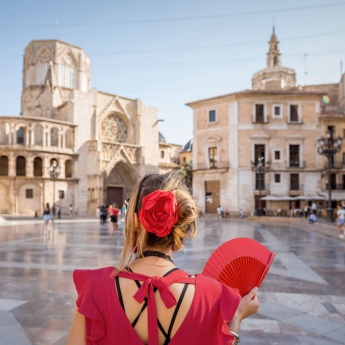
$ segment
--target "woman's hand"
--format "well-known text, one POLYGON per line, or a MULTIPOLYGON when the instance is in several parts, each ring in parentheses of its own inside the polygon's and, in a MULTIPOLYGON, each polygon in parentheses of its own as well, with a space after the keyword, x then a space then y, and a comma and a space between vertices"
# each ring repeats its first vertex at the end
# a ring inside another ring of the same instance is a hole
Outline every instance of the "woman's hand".
POLYGON ((242 320, 254 314, 259 310, 260 304, 257 296, 258 288, 253 288, 249 293, 241 298, 239 305, 237 309, 233 318, 229 324, 229 327, 231 331, 238 332, 239 326, 242 320))

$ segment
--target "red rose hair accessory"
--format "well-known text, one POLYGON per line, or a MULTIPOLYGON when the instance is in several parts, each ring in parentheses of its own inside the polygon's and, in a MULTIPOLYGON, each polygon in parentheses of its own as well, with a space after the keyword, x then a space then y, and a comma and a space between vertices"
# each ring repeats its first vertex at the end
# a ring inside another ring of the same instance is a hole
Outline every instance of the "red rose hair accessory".
POLYGON ((162 237, 166 236, 171 233, 173 225, 178 221, 179 217, 178 211, 178 207, 174 193, 167 191, 157 190, 153 192, 142 198, 142 205, 141 209, 138 214, 139 219, 140 221, 148 232, 153 233, 158 237, 162 237))

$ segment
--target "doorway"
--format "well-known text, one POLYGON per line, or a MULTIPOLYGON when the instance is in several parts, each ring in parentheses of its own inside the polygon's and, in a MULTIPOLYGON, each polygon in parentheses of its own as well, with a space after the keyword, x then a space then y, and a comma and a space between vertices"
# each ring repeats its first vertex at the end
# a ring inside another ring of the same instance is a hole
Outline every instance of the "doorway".
POLYGON ((205 201, 206 207, 205 206, 206 213, 217 213, 217 208, 219 204, 220 206, 220 181, 205 181, 205 192, 206 197, 205 201))
POLYGON ((123 188, 121 187, 107 187, 107 195, 106 202, 107 200, 107 205, 112 205, 110 204, 116 203, 118 208, 121 208, 124 199, 123 198, 123 188))

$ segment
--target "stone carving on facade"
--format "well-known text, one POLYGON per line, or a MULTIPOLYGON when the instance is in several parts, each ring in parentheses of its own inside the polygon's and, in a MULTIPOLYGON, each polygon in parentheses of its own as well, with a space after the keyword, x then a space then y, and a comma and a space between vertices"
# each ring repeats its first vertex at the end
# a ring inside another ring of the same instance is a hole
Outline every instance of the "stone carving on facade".
POLYGON ((88 150, 89 152, 93 152, 97 151, 97 141, 89 141, 88 144, 88 150))
POLYGON ((105 182, 105 183, 107 186, 112 185, 119 185, 123 184, 123 181, 121 175, 116 172, 117 171, 112 170, 109 176, 106 177, 105 182))
POLYGON ((102 171, 106 172, 106 174, 109 174, 112 167, 116 165, 118 162, 123 161, 124 163, 137 164, 139 163, 140 152, 140 148, 136 146, 117 144, 106 143, 102 143, 101 158, 101 163, 102 171))
POLYGON ((111 114, 106 117, 103 121, 101 127, 102 134, 102 138, 104 141, 111 142, 117 142, 121 143, 126 142, 127 138, 127 126, 125 122, 118 116, 114 114, 111 114))

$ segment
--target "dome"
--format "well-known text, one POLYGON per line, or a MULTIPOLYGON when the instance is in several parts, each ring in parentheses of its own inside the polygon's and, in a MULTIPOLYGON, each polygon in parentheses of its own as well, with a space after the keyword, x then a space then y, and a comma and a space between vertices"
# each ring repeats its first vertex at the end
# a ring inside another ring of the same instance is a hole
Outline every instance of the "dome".
POLYGON ((188 141, 181 152, 191 152, 192 150, 193 143, 193 139, 192 139, 188 141))
POLYGON ((162 134, 163 133, 159 132, 159 142, 162 143, 166 143, 166 139, 165 138, 162 134))

